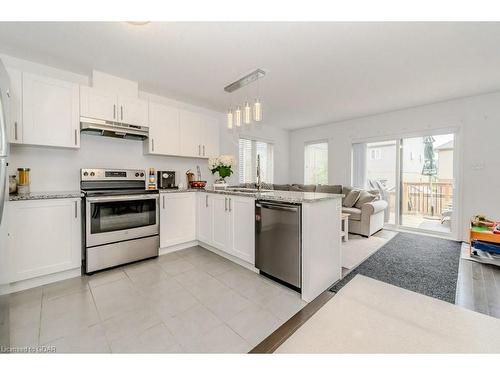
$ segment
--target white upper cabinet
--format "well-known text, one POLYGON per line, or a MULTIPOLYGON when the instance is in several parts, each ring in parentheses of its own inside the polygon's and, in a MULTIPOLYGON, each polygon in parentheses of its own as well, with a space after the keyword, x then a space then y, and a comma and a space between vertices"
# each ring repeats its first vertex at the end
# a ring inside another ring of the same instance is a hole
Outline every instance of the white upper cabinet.
POLYGON ((218 120, 212 117, 208 116, 201 116, 200 131, 201 156, 206 157, 214 157, 219 156, 219 124, 218 120))
POLYGON ((117 95, 111 91, 106 91, 93 88, 86 86, 81 86, 80 97, 80 106, 81 116, 96 119, 108 121, 119 122, 132 125, 143 126, 148 126, 148 102, 142 99, 117 95))
POLYGON ((197 157, 206 157, 217 156, 219 152, 219 126, 217 120, 211 117, 184 110, 180 110, 180 153, 182 156, 197 157))
POLYGON ((22 118, 22 72, 17 70, 8 68, 7 71, 9 76, 10 82, 10 121, 8 125, 8 129, 9 139, 11 143, 22 143, 23 139, 22 118))
POLYGON ((109 121, 118 121, 117 95, 116 94, 96 89, 86 86, 80 86, 80 116, 109 121))
POLYGON ((180 155, 184 156, 193 157, 197 157, 201 156, 200 129, 200 118, 198 114, 184 110, 180 110, 180 155))
POLYGON ((146 152, 151 154, 168 155, 179 155, 180 151, 180 140, 179 117, 180 113, 179 109, 160 104, 149 102, 149 137, 147 140, 147 148, 146 152))
POLYGON ((78 148, 80 144, 79 121, 79 85, 74 83, 28 73, 23 73, 22 113, 23 125, 23 144, 78 148))
POLYGON ((118 96, 118 111, 119 121, 123 123, 132 125, 141 126, 148 126, 148 102, 142 99, 131 97, 118 96))

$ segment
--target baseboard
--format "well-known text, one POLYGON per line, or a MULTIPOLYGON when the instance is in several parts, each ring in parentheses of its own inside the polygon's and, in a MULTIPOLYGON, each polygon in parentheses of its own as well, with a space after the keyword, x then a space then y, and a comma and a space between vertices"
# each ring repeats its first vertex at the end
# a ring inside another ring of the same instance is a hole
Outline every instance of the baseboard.
POLYGON ((251 264, 247 262, 222 251, 212 246, 200 241, 198 241, 198 245, 212 252, 233 262, 254 272, 259 273, 259 270, 256 268, 251 264))
POLYGON ((51 274, 11 283, 0 290, 0 294, 5 294, 17 292, 33 288, 44 285, 63 280, 81 276, 81 268, 76 268, 74 269, 68 270, 51 274))
POLYGON ((163 255, 181 250, 198 245, 200 243, 196 240, 192 240, 194 241, 189 241, 184 243, 173 245, 159 249, 159 256, 163 255))

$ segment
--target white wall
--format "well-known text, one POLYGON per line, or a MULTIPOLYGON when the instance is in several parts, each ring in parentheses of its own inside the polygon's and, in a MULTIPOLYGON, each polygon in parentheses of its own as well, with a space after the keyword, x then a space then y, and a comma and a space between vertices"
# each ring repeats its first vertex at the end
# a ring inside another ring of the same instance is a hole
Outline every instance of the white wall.
MULTIPOLYGON (((15 174, 18 167, 31 167, 31 191, 52 191, 79 190, 79 168, 130 168, 145 169, 151 167, 162 170, 176 170, 177 183, 186 185, 185 172, 189 169, 196 173, 196 165, 201 166, 202 178, 211 183, 215 180, 208 168, 206 159, 161 156, 144 155, 142 141, 126 140, 82 134, 80 149, 75 150, 19 145, 12 145, 10 159, 9 174, 15 174)), ((289 138, 288 132, 271 126, 262 126, 260 131, 240 132, 247 136, 273 142, 275 146, 275 181, 282 183, 288 181, 288 166, 289 158, 288 154, 289 138)), ((224 125, 224 114, 163 97, 139 91, 139 96, 145 99, 178 107, 210 115, 219 118, 221 126, 220 137, 220 154, 233 154, 237 160, 238 150, 238 133, 228 133, 224 125)), ((70 81, 85 85, 90 81, 88 76, 68 72, 9 56, 0 54, 0 58, 7 67, 70 81)), ((237 183, 238 171, 236 167, 230 183, 237 183)))
POLYGON ((458 158, 460 178, 458 195, 459 229, 459 238, 467 239, 469 219, 474 213, 483 213, 495 219, 500 219, 500 176, 498 169, 500 150, 500 92, 481 95, 391 112, 373 116, 320 126, 292 131, 290 135, 290 181, 299 183, 303 181, 304 143, 320 139, 329 139, 329 183, 351 184, 351 145, 353 140, 368 139, 379 140, 395 136, 421 136, 421 131, 432 132, 448 131, 454 127, 458 132, 458 147, 454 156, 458 158))

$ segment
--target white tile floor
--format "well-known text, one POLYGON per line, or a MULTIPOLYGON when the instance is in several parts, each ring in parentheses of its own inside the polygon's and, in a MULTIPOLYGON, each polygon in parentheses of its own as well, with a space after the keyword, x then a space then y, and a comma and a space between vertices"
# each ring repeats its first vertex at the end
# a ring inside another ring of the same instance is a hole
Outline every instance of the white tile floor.
POLYGON ((85 277, 70 279, 11 295, 10 327, 12 347, 31 346, 55 346, 57 352, 151 352, 172 353, 185 352, 198 353, 246 353, 306 305, 298 294, 272 281, 199 247, 194 247, 146 261, 85 277))

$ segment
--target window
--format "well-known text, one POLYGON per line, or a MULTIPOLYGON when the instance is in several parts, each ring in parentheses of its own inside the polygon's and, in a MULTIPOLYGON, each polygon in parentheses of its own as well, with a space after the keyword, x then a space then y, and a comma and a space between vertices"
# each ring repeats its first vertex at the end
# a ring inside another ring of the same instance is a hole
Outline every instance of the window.
POLYGON ((371 149, 370 152, 370 159, 373 160, 381 160, 382 158, 382 154, 381 149, 375 148, 377 149, 371 149))
POLYGON ((257 179, 256 173, 257 165, 257 156, 260 156, 261 178, 261 182, 273 183, 273 144, 244 138, 239 138, 239 183, 256 183, 257 179))
POLYGON ((328 142, 322 142, 320 143, 314 143, 306 144, 305 149, 305 184, 328 184, 328 142))

